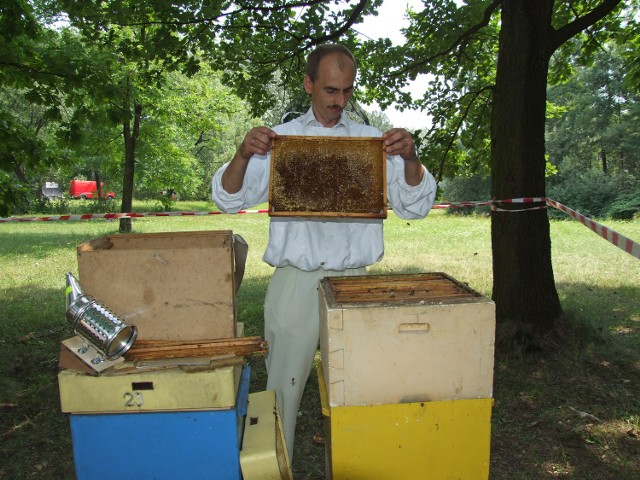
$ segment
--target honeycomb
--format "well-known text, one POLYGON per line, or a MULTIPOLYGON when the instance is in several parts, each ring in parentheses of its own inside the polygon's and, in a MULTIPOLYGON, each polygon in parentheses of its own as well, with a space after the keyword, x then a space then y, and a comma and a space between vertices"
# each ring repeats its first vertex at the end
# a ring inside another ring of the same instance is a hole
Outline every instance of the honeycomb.
POLYGON ((383 138, 355 137, 333 137, 279 136, 274 141, 272 156, 269 203, 269 215, 274 216, 329 216, 379 218, 386 218, 386 153, 383 138))

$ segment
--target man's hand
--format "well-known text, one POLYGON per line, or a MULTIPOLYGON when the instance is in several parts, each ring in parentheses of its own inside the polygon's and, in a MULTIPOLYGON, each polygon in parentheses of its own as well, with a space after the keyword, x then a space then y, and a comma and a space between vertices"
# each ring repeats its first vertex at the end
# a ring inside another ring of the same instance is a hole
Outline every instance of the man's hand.
POLYGON ((385 141, 387 155, 399 155, 406 161, 413 161, 417 160, 417 156, 413 139, 409 133, 405 129, 399 128, 394 128, 384 133, 383 137, 385 141))
POLYGON ((424 168, 417 155, 413 139, 409 133, 405 129, 395 128, 384 133, 383 137, 385 141, 387 155, 399 155, 405 160, 405 181, 410 185, 414 186, 420 184, 424 175, 424 168))
POLYGON ((254 154, 265 155, 271 147, 271 141, 278 135, 268 127, 262 126, 253 128, 247 133, 238 149, 221 178, 221 184, 225 191, 232 194, 238 192, 242 187, 245 175, 249 161, 254 154))
POLYGON ((241 157, 248 161, 254 154, 265 155, 271 147, 271 140, 277 136, 276 132, 265 126, 260 126, 252 129, 247 133, 237 152, 241 157))

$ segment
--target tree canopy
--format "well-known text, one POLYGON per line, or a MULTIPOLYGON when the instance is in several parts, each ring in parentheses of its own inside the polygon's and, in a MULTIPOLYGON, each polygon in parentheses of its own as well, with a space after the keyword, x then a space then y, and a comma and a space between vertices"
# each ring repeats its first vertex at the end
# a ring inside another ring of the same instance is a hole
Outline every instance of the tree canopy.
MULTIPOLYGON (((136 0, 24 0, 0 7, 0 86, 8 91, 0 108, 11 109, 11 94, 41 107, 37 115, 56 126, 57 136, 68 149, 86 135, 87 125, 104 129, 104 134, 92 131, 94 140, 115 135, 121 143, 123 211, 131 207, 136 171, 152 190, 166 183, 178 183, 186 170, 206 178, 212 171, 202 163, 206 148, 214 143, 210 132, 217 131, 239 103, 218 102, 205 96, 211 90, 230 97, 231 91, 247 102, 255 116, 263 115, 282 98, 294 98, 299 91, 307 53, 320 43, 337 41, 351 47, 359 61, 358 101, 426 110, 434 117, 431 128, 415 133, 422 158, 438 178, 472 174, 491 175, 492 195, 496 200, 523 197, 545 197, 547 86, 566 83, 576 69, 592 65, 602 51, 617 44, 621 75, 618 81, 637 93, 639 77, 638 0, 584 0, 531 2, 526 0, 424 0, 422 7, 407 12, 406 44, 392 45, 390 39, 362 39, 354 28, 367 14, 375 14, 383 0, 281 0, 236 2, 136 0), (432 79, 425 96, 414 99, 400 88, 421 75, 432 79), (208 72, 218 72, 226 90, 207 80, 208 72), (166 92, 188 87, 192 93, 173 97, 166 92), (175 171, 165 171, 167 156, 174 162, 175 171), (219 119, 206 118, 211 109, 219 119)), ((507 204, 498 204, 492 215, 494 274, 493 292, 501 334, 533 341, 550 330, 561 312, 551 264, 549 228, 546 212, 536 207, 522 212, 507 204)), ((0 124, 0 166, 6 173, 13 168, 48 164, 52 158, 66 158, 35 125, 9 114, 0 124)), ((608 152, 617 132, 593 128, 600 149, 608 152)), ((197 185, 184 181, 184 191, 197 191, 197 185)), ((609 96, 610 106, 616 107, 617 98, 609 96)))

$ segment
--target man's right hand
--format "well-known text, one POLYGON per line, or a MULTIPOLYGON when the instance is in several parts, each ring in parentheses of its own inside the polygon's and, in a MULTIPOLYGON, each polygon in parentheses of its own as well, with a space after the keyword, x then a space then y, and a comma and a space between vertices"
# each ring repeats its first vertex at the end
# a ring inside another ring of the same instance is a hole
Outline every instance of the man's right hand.
POLYGON ((244 178, 249 161, 254 154, 265 155, 271 147, 271 142, 277 135, 274 131, 265 126, 259 126, 252 129, 247 133, 232 160, 223 174, 221 180, 222 186, 224 190, 231 194, 236 193, 242 188, 244 178))
POLYGON ((252 129, 247 133, 238 151, 241 157, 248 161, 254 154, 265 155, 271 147, 271 140, 278 135, 272 130, 265 126, 260 126, 252 129))

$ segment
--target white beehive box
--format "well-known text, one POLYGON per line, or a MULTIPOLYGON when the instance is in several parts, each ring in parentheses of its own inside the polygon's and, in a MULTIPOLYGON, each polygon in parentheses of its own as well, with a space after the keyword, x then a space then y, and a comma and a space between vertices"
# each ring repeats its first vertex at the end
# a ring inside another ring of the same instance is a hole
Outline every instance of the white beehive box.
POLYGON ((324 278, 319 285, 320 331, 321 353, 330 406, 367 405, 492 397, 495 327, 495 309, 492 301, 443 273, 414 274, 324 278))

